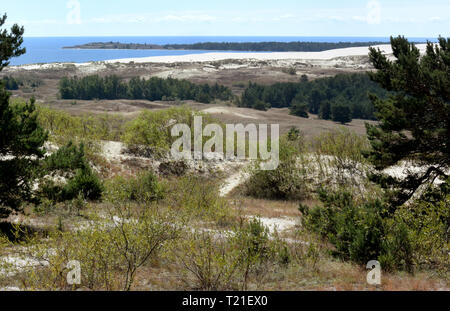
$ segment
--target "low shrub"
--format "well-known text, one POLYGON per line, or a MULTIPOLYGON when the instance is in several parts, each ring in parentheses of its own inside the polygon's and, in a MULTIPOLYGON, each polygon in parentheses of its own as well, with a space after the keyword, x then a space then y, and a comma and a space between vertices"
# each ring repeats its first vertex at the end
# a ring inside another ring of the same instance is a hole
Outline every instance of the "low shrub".
POLYGON ((133 201, 141 203, 156 201, 162 199, 165 193, 164 188, 159 182, 157 177, 152 171, 139 173, 136 178, 125 178, 120 176, 116 177, 108 182, 106 187, 107 189, 107 196, 109 200, 113 202, 120 201, 133 201))
POLYGON ((323 189, 318 192, 323 205, 311 208, 301 205, 300 210, 303 215, 303 223, 305 228, 317 234, 331 243, 334 247, 333 253, 343 259, 348 259, 358 263, 365 264, 371 260, 379 260, 384 270, 405 270, 412 273, 417 267, 435 268, 439 271, 448 272, 448 255, 450 248, 448 227, 450 223, 449 195, 441 190, 431 189, 421 198, 407 206, 398 207, 393 214, 386 204, 375 197, 364 202, 359 202, 347 191, 328 192, 323 189), (432 199, 430 193, 440 193, 437 199, 432 199))
POLYGON ((86 228, 67 232, 53 232, 44 240, 33 239, 28 241, 27 249, 30 255, 41 262, 42 266, 27 272, 26 276, 22 283, 25 289, 54 290, 74 290, 81 287, 93 290, 131 290, 134 284, 137 271, 142 267, 149 264, 150 260, 158 258, 170 241, 174 241, 178 238, 182 226, 174 215, 168 212, 163 212, 154 207, 136 210, 126 205, 114 205, 106 218, 100 218, 91 214, 91 220, 86 228), (81 285, 67 285, 67 275, 71 269, 67 264, 75 260, 80 263, 81 285))
POLYGON ((183 280, 189 288, 199 290, 247 290, 250 281, 256 282, 265 276, 269 265, 277 265, 277 250, 282 248, 274 241, 269 238, 269 231, 259 220, 255 219, 248 222, 244 222, 235 228, 233 232, 219 232, 215 233, 202 231, 197 231, 187 235, 180 244, 174 254, 179 265, 185 269, 182 276, 183 280))
POLYGON ((168 162, 164 162, 160 164, 159 169, 160 174, 164 175, 165 176, 181 176, 185 175, 189 167, 185 161, 170 161, 168 162))
POLYGON ((172 207, 179 209, 181 213, 188 215, 191 218, 210 221, 214 221, 219 225, 224 225, 229 223, 231 216, 230 207, 226 199, 219 196, 219 183, 204 176, 197 176, 188 174, 179 178, 169 180, 166 184, 167 194, 166 203, 172 207))
POLYGON ((47 198, 56 202, 68 201, 76 198, 81 194, 84 199, 93 200, 97 200, 101 199, 103 191, 103 185, 99 178, 93 171, 85 157, 84 148, 83 144, 77 146, 70 142, 67 145, 61 148, 56 152, 45 159, 42 164, 42 174, 47 176, 42 181, 40 185, 39 193, 42 198, 47 198), (68 181, 61 182, 52 176, 59 176, 68 181))
POLYGON ((398 208, 392 218, 387 222, 388 232, 386 243, 397 251, 386 254, 381 260, 386 262, 385 266, 389 266, 393 269, 412 266, 427 269, 431 269, 448 276, 450 271, 450 267, 448 258, 450 251, 450 196, 447 182, 439 188, 432 188, 425 193, 423 197, 409 205, 398 208))
POLYGON ((125 126, 125 130, 121 140, 128 145, 131 150, 136 149, 136 146, 143 146, 151 149, 153 156, 163 156, 167 154, 175 141, 179 137, 172 137, 171 132, 172 126, 176 124, 187 124, 192 129, 194 128, 193 124, 195 116, 202 116, 204 126, 211 122, 211 116, 196 112, 185 106, 156 111, 144 111, 135 119, 129 122, 125 126))
POLYGON ((344 191, 331 194, 322 189, 318 193, 324 206, 317 206, 311 209, 304 206, 299 207, 303 217, 304 225, 312 231, 317 233, 334 245, 335 249, 333 253, 340 258, 353 261, 364 264, 371 260, 376 260, 382 252, 382 243, 385 232, 385 228, 382 215, 383 209, 383 204, 379 201, 369 202, 362 204, 357 204, 350 193, 344 191))
POLYGON ((284 137, 280 140, 279 166, 274 170, 260 170, 260 161, 255 161, 249 172, 250 176, 244 186, 244 190, 246 194, 257 198, 274 199, 290 199, 294 200, 307 198, 307 191, 305 177, 305 170, 299 165, 298 160, 301 149, 301 142, 297 140, 298 136, 294 142, 284 137))
POLYGON ((70 179, 66 185, 62 189, 62 194, 61 199, 66 201, 67 200, 71 200, 75 198, 80 194, 86 199, 91 200, 97 200, 101 199, 104 188, 98 176, 94 173, 90 167, 85 167, 77 170, 74 177, 70 179))

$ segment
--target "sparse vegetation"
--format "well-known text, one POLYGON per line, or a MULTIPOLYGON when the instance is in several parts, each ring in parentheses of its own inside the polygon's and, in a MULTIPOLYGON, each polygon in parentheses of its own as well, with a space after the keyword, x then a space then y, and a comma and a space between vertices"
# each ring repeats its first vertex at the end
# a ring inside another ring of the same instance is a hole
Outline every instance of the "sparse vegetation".
MULTIPOLYGON (((449 287, 450 218, 449 193, 446 110, 448 102, 446 80, 447 41, 441 39, 440 48, 429 49, 426 56, 419 59, 415 49, 402 38, 392 41, 399 61, 391 62, 372 49, 371 59, 379 70, 371 76, 387 90, 380 90, 363 75, 345 75, 314 81, 303 75, 298 83, 282 83, 266 86, 251 82, 238 102, 243 106, 263 110, 273 107, 290 107, 293 114, 307 117, 309 112, 344 123, 351 117, 372 118, 375 107, 381 123, 368 128, 369 138, 354 133, 348 126, 309 138, 295 127, 280 139, 280 164, 274 171, 259 170, 259 162, 221 161, 215 166, 207 161, 177 161, 167 155, 173 141, 169 131, 174 123, 184 123, 192 127, 194 116, 203 116, 203 126, 216 121, 207 115, 183 106, 162 110, 137 112, 133 109, 128 117, 79 113, 74 115, 10 96, 0 85, 0 216, 11 216, 8 222, 0 222, 0 287, 12 286, 25 290, 367 290, 365 266, 369 260, 380 260, 383 270, 382 290, 445 289, 449 287), (431 183, 419 183, 408 175, 407 188, 397 187, 372 174, 401 160, 434 166, 425 179, 435 177, 431 183), (67 278, 74 261, 80 264, 81 284, 68 285, 67 278), (372 98, 375 104, 371 107, 365 99, 368 90, 382 97, 395 90, 388 100, 372 98), (399 204, 398 189, 415 189, 415 194, 399 204), (423 79, 432 91, 424 94, 415 92, 423 79), (224 186, 237 186, 224 194, 224 186)), ((113 76, 89 76, 84 78, 68 78, 61 81, 61 94, 87 99, 133 98, 170 101, 187 98, 202 102, 232 99, 229 89, 181 80, 152 78, 148 80, 133 78, 129 82, 113 76)), ((15 25, 11 33, 0 31, 0 70, 8 65, 9 58, 24 53, 20 46, 24 30, 15 25)), ((71 101, 70 110, 86 103, 71 101)), ((285 81, 293 81, 294 77, 281 75, 285 81)))
POLYGON ((292 136, 294 140, 284 137, 280 141, 279 166, 274 170, 260 170, 259 161, 255 161, 250 171, 250 177, 245 186, 245 193, 258 198, 275 199, 280 199, 284 200, 289 199, 304 199, 307 197, 306 182, 306 171, 299 167, 298 160, 302 146, 302 142, 301 137, 292 136))

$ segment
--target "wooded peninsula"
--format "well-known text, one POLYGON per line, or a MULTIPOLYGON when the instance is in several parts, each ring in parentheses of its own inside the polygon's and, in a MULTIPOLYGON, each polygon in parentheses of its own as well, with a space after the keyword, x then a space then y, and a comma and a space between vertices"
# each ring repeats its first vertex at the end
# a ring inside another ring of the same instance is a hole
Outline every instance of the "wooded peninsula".
POLYGON ((358 47, 371 46, 383 44, 387 44, 387 42, 376 41, 370 42, 340 42, 336 43, 326 42, 243 42, 239 43, 227 42, 209 42, 190 44, 169 44, 163 45, 149 44, 127 43, 114 42, 94 42, 81 45, 77 45, 68 47, 64 47, 64 49, 113 49, 166 50, 203 50, 226 51, 241 51, 264 52, 318 52, 328 50, 353 47, 358 47))

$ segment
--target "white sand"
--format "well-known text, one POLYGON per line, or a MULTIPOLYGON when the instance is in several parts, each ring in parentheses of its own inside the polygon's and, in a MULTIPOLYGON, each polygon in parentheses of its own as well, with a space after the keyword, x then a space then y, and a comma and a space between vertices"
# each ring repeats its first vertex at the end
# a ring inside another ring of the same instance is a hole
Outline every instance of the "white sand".
POLYGON ((246 171, 242 170, 237 173, 230 176, 224 181, 224 183, 219 192, 220 197, 225 197, 232 191, 237 187, 246 181, 246 180, 249 176, 244 172, 246 171))
MULTIPOLYGON (((339 57, 360 56, 367 56, 369 52, 369 47, 355 47, 353 48, 337 49, 320 52, 282 52, 260 53, 228 53, 216 52, 201 54, 197 54, 170 56, 162 56, 138 58, 131 58, 105 61, 108 63, 128 63, 132 62, 137 63, 167 63, 190 62, 209 62, 232 59, 239 60, 248 59, 264 61, 265 60, 328 60, 339 57)), ((380 45, 375 47, 380 49, 386 54, 392 54, 392 50, 390 45, 380 45)), ((416 45, 421 50, 422 54, 426 49, 426 44, 416 45)))
POLYGON ((276 231, 280 233, 288 230, 295 227, 297 224, 297 219, 293 218, 286 217, 280 218, 273 218, 259 217, 261 218, 253 217, 249 217, 252 219, 259 219, 263 225, 269 229, 271 234, 272 234, 276 231))
MULTIPOLYGON (((349 48, 329 50, 321 52, 280 52, 246 53, 215 52, 200 54, 196 54, 169 56, 161 56, 137 58, 115 59, 102 62, 76 63, 62 63, 34 64, 18 66, 11 66, 5 69, 8 71, 14 71, 18 69, 27 70, 58 69, 63 69, 69 65, 75 66, 84 73, 89 74, 105 68, 105 64, 110 63, 162 63, 191 63, 212 62, 224 60, 273 61, 291 61, 295 60, 298 61, 305 60, 328 61, 339 58, 368 56, 369 51, 369 47, 356 47, 349 48)), ((390 45, 380 45, 374 47, 378 48, 388 55, 392 54, 392 49, 390 45)), ((220 68, 224 69, 236 69, 242 67, 248 67, 248 65, 225 65, 220 68)), ((426 50, 426 44, 418 44, 417 46, 423 54, 426 50)), ((205 71, 216 71, 216 69, 210 68, 205 71)))
MULTIPOLYGON (((248 115, 233 111, 231 108, 227 107, 212 107, 214 108, 210 108, 203 110, 202 111, 202 112, 212 114, 228 114, 237 116, 242 118, 251 119, 259 119, 256 117, 248 115)), ((237 110, 240 111, 237 108, 233 110, 237 110)))

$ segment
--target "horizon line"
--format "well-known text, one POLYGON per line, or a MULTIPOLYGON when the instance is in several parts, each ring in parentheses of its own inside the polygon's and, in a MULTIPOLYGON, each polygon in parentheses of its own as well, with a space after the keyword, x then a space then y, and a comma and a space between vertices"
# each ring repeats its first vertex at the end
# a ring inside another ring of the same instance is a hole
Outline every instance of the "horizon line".
MULTIPOLYGON (((55 37, 55 38, 62 37, 71 37, 75 38, 92 37, 219 37, 239 37, 243 38, 252 37, 292 37, 315 38, 387 38, 400 36, 398 35, 373 36, 347 35, 338 36, 316 35, 317 36, 309 35, 247 35, 28 35, 24 35, 23 38, 42 38, 55 37)), ((400 35, 409 38, 437 38, 440 36, 445 38, 446 36, 439 35, 435 36, 412 36, 400 35)))

